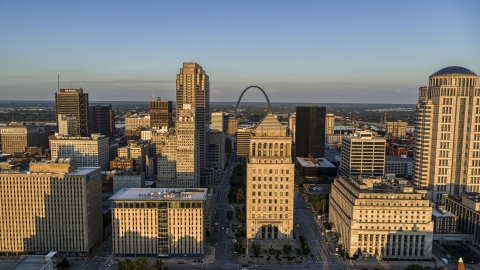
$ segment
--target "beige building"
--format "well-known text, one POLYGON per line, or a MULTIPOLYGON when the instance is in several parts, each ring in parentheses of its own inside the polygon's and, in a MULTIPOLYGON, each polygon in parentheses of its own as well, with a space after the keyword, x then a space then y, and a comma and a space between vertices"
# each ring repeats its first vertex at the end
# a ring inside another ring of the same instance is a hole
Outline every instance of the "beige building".
POLYGON ((194 113, 190 104, 184 104, 181 111, 177 111, 176 133, 171 133, 165 136, 160 155, 158 157, 158 170, 157 187, 170 187, 195 188, 200 186, 200 174, 198 152, 196 148, 198 141, 198 137, 196 133, 196 129, 194 113))
POLYGON ((92 254, 100 245, 103 241, 102 208, 101 195, 102 189, 100 168, 77 168, 77 162, 69 159, 60 159, 49 161, 30 163, 30 173, 0 173, 0 252, 15 255, 30 252, 41 252, 56 251, 73 253, 77 256, 86 256, 92 254))
POLYGON ((215 129, 218 130, 223 133, 226 134, 228 125, 228 121, 229 117, 228 118, 228 113, 222 112, 212 112, 211 117, 211 129, 215 129))
POLYGON ((464 192, 480 192, 480 88, 478 84, 478 75, 463 67, 452 66, 437 71, 429 77, 429 86, 419 88, 419 96, 416 111, 414 164, 414 180, 416 187, 430 190, 429 199, 436 203, 441 201, 442 194, 458 195, 464 192))
POLYGON ((150 123, 151 121, 150 116, 146 115, 142 115, 134 114, 129 117, 126 117, 125 120, 125 129, 126 131, 137 130, 142 127, 150 127, 150 123))
POLYGON ((135 142, 129 142, 127 146, 118 148, 117 150, 119 158, 131 159, 135 159, 135 170, 138 172, 146 172, 146 165, 150 147, 148 142, 144 141, 137 141, 135 142))
POLYGON ((77 136, 78 136, 77 131, 77 120, 75 116, 71 114, 60 114, 56 117, 58 117, 58 134, 66 136, 66 135, 77 136))
POLYGON ((243 128, 237 130, 236 140, 237 144, 237 157, 247 157, 249 153, 250 149, 250 146, 251 134, 253 130, 249 128, 243 128))
POLYGON ((113 187, 114 193, 118 192, 120 189, 125 188, 145 188, 145 173, 143 172, 117 172, 113 177, 113 187))
POLYGON ((289 116, 288 132, 291 137, 292 137, 292 141, 295 142, 295 138, 296 122, 296 115, 294 114, 289 116))
POLYGON ((335 118, 334 114, 326 114, 325 127, 325 135, 332 135, 334 134, 335 118))
POLYGON ((112 202, 112 231, 113 253, 117 256, 131 256, 156 257, 160 255, 175 257, 200 257, 205 253, 206 239, 206 229, 207 189, 203 188, 193 189, 185 189, 177 188, 173 189, 153 188, 142 189, 131 188, 122 189, 110 198, 112 202))
POLYGON ((385 156, 385 147, 386 141, 382 138, 375 138, 371 132, 365 131, 357 131, 350 136, 343 136, 342 140, 341 161, 341 175, 346 176, 360 175, 379 176, 384 176, 385 156))
POLYGON ((228 122, 227 135, 235 135, 237 132, 238 120, 233 117, 229 117, 228 122))
POLYGON ((434 225, 432 218, 432 208, 424 193, 418 193, 410 186, 404 186, 399 190, 395 189, 381 179, 357 176, 353 177, 343 176, 335 179, 332 186, 329 204, 329 221, 339 236, 339 241, 350 256, 357 254, 376 256, 384 258, 421 258, 430 259, 432 255, 432 244, 434 225))
POLYGON ((247 158, 247 189, 246 204, 247 208, 246 221, 246 234, 247 239, 276 239, 293 238, 294 181, 294 165, 292 161, 291 150, 291 137, 287 135, 287 129, 277 119, 277 117, 269 112, 265 118, 261 120, 257 127, 253 131, 250 141, 250 152, 247 158))
POLYGON ((12 122, 8 125, 0 128, 2 150, 2 154, 7 154, 22 153, 26 151, 26 147, 35 146, 40 146, 39 126, 28 125, 28 126, 21 123, 12 122))
POLYGON ((386 125, 387 126, 386 137, 393 137, 402 138, 406 136, 406 128, 408 123, 400 120, 399 120, 395 122, 387 122, 386 125))
POLYGON ((91 137, 80 137, 58 136, 54 139, 50 140, 51 159, 64 158, 70 158, 77 161, 80 167, 99 167, 105 171, 109 170, 109 146, 108 139, 105 135, 97 134, 92 134, 91 137))

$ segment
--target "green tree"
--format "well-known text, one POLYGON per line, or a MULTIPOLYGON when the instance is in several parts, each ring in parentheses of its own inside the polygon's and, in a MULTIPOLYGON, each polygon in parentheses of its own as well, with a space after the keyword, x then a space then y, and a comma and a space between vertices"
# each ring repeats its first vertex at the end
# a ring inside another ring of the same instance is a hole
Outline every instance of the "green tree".
POLYGON ((289 255, 292 251, 292 246, 287 244, 286 243, 283 247, 282 251, 287 255, 289 255))
POLYGON ((410 265, 403 269, 406 270, 424 270, 426 269, 422 266, 417 264, 414 264, 410 265))
POLYGON ((238 211, 236 216, 238 221, 242 223, 245 223, 246 221, 246 216, 245 212, 241 211, 239 213, 238 211))
POLYGON ((168 267, 165 266, 161 260, 157 259, 156 260, 153 265, 148 269, 151 270, 169 270, 168 267))
POLYGON ((121 261, 118 263, 118 269, 121 270, 131 270, 135 269, 133 267, 133 263, 130 259, 126 259, 121 261))
POLYGON ((133 269, 136 270, 142 270, 146 269, 148 262, 147 258, 143 257, 139 257, 135 259, 134 259, 132 263, 133 265, 133 269))
POLYGON ((305 181, 305 177, 300 174, 297 169, 295 169, 294 174, 294 181, 295 185, 302 186, 305 181))
POLYGON ((308 244, 307 246, 306 244, 302 246, 302 254, 304 255, 308 255, 310 252, 310 247, 309 249, 308 244))
POLYGON ((259 256, 259 255, 261 252, 261 246, 260 244, 252 243, 253 253, 256 255, 254 256, 259 256))
POLYGON ((233 216, 233 212, 232 211, 228 211, 227 213, 227 217, 229 221, 231 220, 233 216))
POLYGON ((245 199, 245 195, 243 190, 242 188, 238 188, 237 191, 236 196, 236 200, 237 202, 241 202, 245 199))

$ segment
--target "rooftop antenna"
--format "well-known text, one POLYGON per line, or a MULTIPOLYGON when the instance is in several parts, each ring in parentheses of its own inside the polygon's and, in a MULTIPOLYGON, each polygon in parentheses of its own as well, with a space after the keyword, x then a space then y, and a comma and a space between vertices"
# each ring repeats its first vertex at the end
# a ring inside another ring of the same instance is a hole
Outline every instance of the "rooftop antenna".
POLYGON ((154 97, 154 88, 152 88, 152 100, 156 99, 154 97))
POLYGON ((71 80, 70 82, 70 90, 71 88, 71 80))
POLYGON ((59 87, 59 73, 58 75, 57 88, 58 88, 57 90, 59 93, 60 88, 59 87))

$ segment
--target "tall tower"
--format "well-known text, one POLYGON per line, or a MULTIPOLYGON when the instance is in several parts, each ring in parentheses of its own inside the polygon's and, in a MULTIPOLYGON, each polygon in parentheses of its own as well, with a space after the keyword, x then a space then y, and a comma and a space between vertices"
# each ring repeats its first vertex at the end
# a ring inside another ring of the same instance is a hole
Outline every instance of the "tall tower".
POLYGON ((99 133, 108 137, 113 137, 115 133, 115 115, 111 104, 98 104, 94 106, 89 106, 89 132, 93 134, 94 133, 99 133))
POLYGON ((77 132, 75 133, 81 136, 89 136, 88 124, 88 93, 83 93, 83 88, 74 88, 72 89, 60 89, 60 91, 55 93, 57 124, 58 126, 58 114, 69 114, 73 115, 76 119, 76 126, 77 132))
MULTIPOLYGON (((190 104, 191 110, 194 114, 195 126, 196 131, 195 133, 197 137, 195 141, 196 142, 195 151, 197 152, 196 156, 198 156, 198 168, 202 174, 205 173, 207 164, 207 157, 208 137, 210 118, 209 93, 209 77, 198 63, 184 63, 176 80, 176 110, 177 114, 184 108, 183 104, 190 104)), ((205 183, 204 178, 201 182, 205 183)))
POLYGON ((263 118, 251 135, 250 144, 250 150, 247 159, 247 192, 246 201, 247 207, 246 234, 247 239, 274 239, 293 238, 294 178, 294 166, 291 155, 291 145, 292 141, 291 137, 287 135, 287 129, 277 119, 277 117, 269 112, 265 118, 263 118))
POLYGON ((150 128, 161 128, 166 126, 168 132, 168 129, 173 127, 172 108, 172 101, 162 100, 161 101, 160 97, 155 100, 150 100, 150 128))
POLYGON ((300 106, 296 107, 296 111, 295 152, 295 157, 308 157, 319 158, 324 156, 325 140, 325 131, 326 107, 319 107, 315 105, 310 105, 308 106, 300 106))
POLYGON ((480 182, 480 88, 478 84, 478 75, 466 68, 455 66, 450 66, 437 71, 429 77, 429 86, 419 87, 419 96, 416 108, 414 167, 414 182, 417 187, 427 189, 431 191, 429 199, 434 202, 441 201, 442 194, 458 195, 462 192, 479 192, 480 182))

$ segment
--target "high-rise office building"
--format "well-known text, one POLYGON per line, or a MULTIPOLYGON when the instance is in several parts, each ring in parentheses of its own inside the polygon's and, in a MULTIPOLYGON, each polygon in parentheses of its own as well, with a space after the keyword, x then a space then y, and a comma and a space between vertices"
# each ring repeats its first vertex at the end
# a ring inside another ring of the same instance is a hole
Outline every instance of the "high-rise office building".
POLYGON ((138 131, 141 128, 150 128, 150 116, 148 115, 140 115, 136 113, 125 118, 125 131, 130 131, 134 130, 138 131))
POLYGON ((117 256, 142 256, 155 257, 159 255, 173 257, 200 257, 205 253, 206 241, 207 200, 208 195, 206 188, 191 189, 187 188, 176 189, 150 188, 124 188, 111 197, 112 205, 112 231, 113 253, 117 256))
POLYGON ((172 109, 173 111, 172 101, 162 100, 159 96, 156 100, 150 100, 150 127, 157 129, 161 129, 162 127, 166 127, 166 130, 173 127, 173 118, 172 109))
POLYGON ((68 252, 70 256, 85 257, 91 254, 100 246, 103 241, 102 210, 102 188, 100 168, 83 168, 77 167, 77 162, 69 159, 54 160, 31 163, 29 173, 0 173, 0 252, 15 255, 29 253, 55 251, 62 253, 68 252))
POLYGON ((211 129, 215 129, 225 134, 227 133, 228 121, 229 118, 227 113, 221 112, 212 112, 211 117, 211 129))
POLYGON ((248 156, 250 149, 250 141, 252 130, 253 129, 248 128, 244 128, 242 129, 238 129, 237 132, 236 140, 237 144, 237 157, 241 157, 244 158, 248 156))
POLYGON ((105 135, 97 134, 92 134, 91 137, 78 137, 58 136, 54 139, 50 139, 51 157, 52 159, 63 158, 70 158, 76 160, 81 167, 99 167, 105 171, 109 170, 109 142, 105 135))
POLYGON ((375 138, 371 132, 365 131, 357 131, 350 136, 343 136, 342 140, 341 159, 341 175, 346 176, 362 175, 371 176, 376 176, 380 177, 384 175, 385 159, 385 151, 386 140, 383 138, 375 138))
POLYGON ((463 192, 479 192, 480 184, 480 88, 478 84, 478 75, 466 68, 455 66, 450 66, 433 73, 429 78, 429 86, 419 87, 419 95, 416 110, 415 140, 414 163, 414 182, 417 187, 431 190, 430 199, 434 202, 440 202, 442 194, 459 195, 463 192))
POLYGON ((328 135, 332 135, 334 134, 335 118, 334 114, 328 114, 326 115, 325 126, 325 134, 328 135))
POLYGON ((149 153, 150 144, 145 141, 137 141, 135 142, 129 142, 127 146, 123 147, 117 149, 118 155, 119 158, 130 159, 135 159, 135 172, 146 172, 146 166, 147 160, 149 153))
POLYGON ((177 121, 178 119, 178 113, 184 109, 184 104, 190 104, 195 123, 196 136, 195 143, 196 143, 195 150, 198 157, 198 168, 203 175, 206 171, 207 163, 207 158, 208 136, 210 120, 209 77, 199 64, 195 63, 183 63, 183 68, 181 68, 176 80, 176 103, 177 121))
POLYGON ((98 104, 94 106, 89 106, 89 133, 99 133, 108 137, 113 137, 115 133, 115 115, 111 104, 98 104))
POLYGON ((176 141, 177 148, 176 159, 176 177, 177 187, 184 187, 195 188, 200 186, 200 153, 198 150, 198 140, 196 127, 195 114, 191 105, 184 103, 181 110, 177 110, 176 132, 177 143, 176 141))
POLYGON ((294 114, 289 116, 288 132, 291 137, 292 137, 292 141, 295 142, 295 138, 296 122, 296 115, 294 114))
POLYGON ((260 122, 251 135, 249 154, 247 158, 247 189, 246 204, 247 208, 246 223, 246 235, 247 239, 276 239, 293 238, 294 181, 294 166, 291 155, 291 146, 292 142, 291 137, 287 135, 287 129, 277 119, 275 115, 268 113, 266 117, 260 122))
POLYGON ((313 105, 309 105, 307 106, 300 106, 296 107, 296 111, 295 152, 295 157, 308 157, 319 158, 324 156, 325 142, 325 128, 326 108, 313 105))
MULTIPOLYGON (((60 91, 55 93, 56 109, 56 115, 62 114, 64 115, 69 114, 73 115, 76 119, 76 127, 77 131, 76 134, 80 136, 89 136, 89 132, 88 111, 88 93, 84 93, 82 88, 75 88, 73 89, 60 89, 60 91)), ((57 125, 59 124, 57 120, 57 125)))
POLYGON ((12 122, 8 125, 0 128, 1 137, 2 143, 2 154, 10 154, 21 153, 25 152, 26 147, 40 146, 39 126, 30 125, 23 125, 22 123, 12 122))

